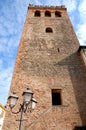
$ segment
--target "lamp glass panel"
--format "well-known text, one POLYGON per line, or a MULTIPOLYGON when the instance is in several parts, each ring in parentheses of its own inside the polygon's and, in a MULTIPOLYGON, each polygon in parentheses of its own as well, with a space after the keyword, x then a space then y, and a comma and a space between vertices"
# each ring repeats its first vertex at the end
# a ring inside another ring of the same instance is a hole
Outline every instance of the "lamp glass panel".
POLYGON ((30 102, 32 97, 32 94, 30 93, 26 93, 22 96, 24 96, 24 102, 30 102))
POLYGON ((14 107, 17 101, 17 98, 11 96, 9 100, 10 106, 13 107, 14 107))
POLYGON ((32 102, 32 109, 34 109, 36 105, 36 103, 37 103, 35 99, 33 97, 32 102))

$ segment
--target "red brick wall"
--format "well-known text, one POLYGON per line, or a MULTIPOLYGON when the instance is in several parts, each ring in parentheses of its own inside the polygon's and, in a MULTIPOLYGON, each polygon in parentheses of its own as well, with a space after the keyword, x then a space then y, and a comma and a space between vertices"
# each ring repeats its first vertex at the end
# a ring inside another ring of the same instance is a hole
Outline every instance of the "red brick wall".
MULTIPOLYGON (((10 92, 10 93, 14 91, 15 91, 20 98, 17 105, 16 110, 22 100, 21 93, 28 87, 34 92, 34 96, 38 102, 36 107, 34 111, 31 113, 26 113, 24 118, 28 120, 27 121, 23 123, 23 129, 26 130, 71 130, 73 129, 75 125, 85 125, 86 123, 86 87, 85 88, 86 80, 86 68, 81 56, 78 51, 79 45, 79 44, 70 21, 66 11, 66 8, 58 7, 36 7, 30 6, 29 9, 24 27, 23 33, 21 39, 15 66, 11 85, 10 92), (52 106, 52 99, 51 90, 53 89, 61 89, 61 93, 62 105, 60 106, 52 106), (40 10, 42 16, 38 17, 34 17, 35 10, 40 10), (47 27, 51 27, 53 29, 53 33, 46 33, 45 30, 47 27), (51 12, 51 17, 46 17, 44 16, 45 10, 47 10, 51 12), (60 12, 61 12, 61 17, 55 17, 55 12, 56 10, 60 12), (58 53, 58 49, 59 47, 59 51, 58 53)), ((9 112, 7 112, 5 118, 3 130, 18 130, 19 122, 15 119, 19 119, 19 115, 14 115, 9 112)))

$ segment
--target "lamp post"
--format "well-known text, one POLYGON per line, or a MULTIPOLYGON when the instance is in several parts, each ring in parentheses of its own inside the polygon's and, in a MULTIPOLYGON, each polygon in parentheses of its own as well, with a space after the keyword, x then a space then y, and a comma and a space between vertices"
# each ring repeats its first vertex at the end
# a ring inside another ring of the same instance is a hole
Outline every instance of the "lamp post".
POLYGON ((19 126, 19 130, 22 130, 22 125, 24 113, 26 112, 27 108, 28 108, 30 112, 33 110, 34 110, 34 108, 37 102, 36 101, 33 97, 33 95, 32 91, 28 88, 27 87, 26 91, 24 91, 22 95, 23 97, 23 101, 21 105, 20 103, 20 107, 18 111, 16 112, 13 111, 13 107, 14 108, 19 97, 15 94, 17 93, 13 93, 12 95, 8 97, 9 102, 9 106, 11 111, 13 114, 17 114, 21 112, 20 121, 19 119, 20 123, 19 126))

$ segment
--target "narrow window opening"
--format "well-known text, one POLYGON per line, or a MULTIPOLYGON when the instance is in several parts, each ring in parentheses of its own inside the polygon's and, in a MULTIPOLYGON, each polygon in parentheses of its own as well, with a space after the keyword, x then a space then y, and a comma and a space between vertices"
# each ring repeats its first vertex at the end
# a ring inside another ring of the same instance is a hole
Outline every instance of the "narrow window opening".
POLYGON ((40 11, 36 11, 35 13, 35 17, 40 17, 40 11))
POLYGON ((56 17, 61 17, 61 16, 60 12, 56 11, 55 14, 56 17))
POLYGON ((61 100, 61 90, 56 89, 52 89, 52 103, 53 107, 55 105, 62 105, 61 100))
POLYGON ((48 33, 52 33, 53 32, 52 28, 46 28, 46 32, 48 33))
POLYGON ((58 47, 58 52, 60 52, 59 48, 58 47))
POLYGON ((46 11, 45 14, 46 17, 51 17, 51 13, 48 11, 46 11))

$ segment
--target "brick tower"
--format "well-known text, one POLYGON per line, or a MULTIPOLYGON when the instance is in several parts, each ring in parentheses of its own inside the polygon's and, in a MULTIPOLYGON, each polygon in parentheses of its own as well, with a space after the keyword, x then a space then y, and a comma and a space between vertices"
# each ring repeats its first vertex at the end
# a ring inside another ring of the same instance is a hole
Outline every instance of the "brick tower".
MULTIPOLYGON (((20 98, 17 108, 22 99, 21 93, 28 87, 34 92, 34 95, 38 103, 32 113, 26 113, 24 117, 27 121, 24 121, 23 126, 23 130, 80 130, 85 130, 86 120, 86 69, 84 61, 81 54, 81 50, 85 47, 80 47, 76 36, 69 18, 67 14, 67 9, 63 6, 37 6, 29 5, 28 11, 20 43, 17 57, 13 75, 9 94, 14 91, 20 98)), ((9 111, 7 111, 6 114, 3 127, 3 130, 18 130, 19 124, 18 120, 21 115, 14 115, 9 111)), ((7 102, 7 110, 9 108, 7 102)))

